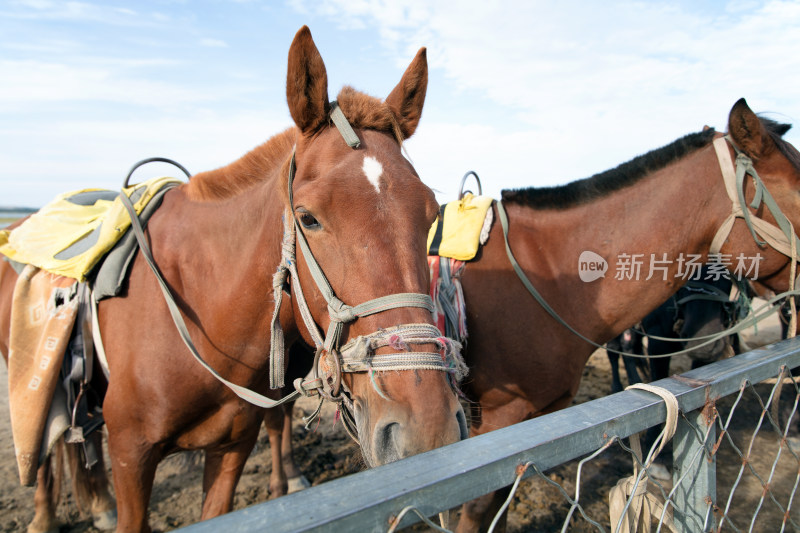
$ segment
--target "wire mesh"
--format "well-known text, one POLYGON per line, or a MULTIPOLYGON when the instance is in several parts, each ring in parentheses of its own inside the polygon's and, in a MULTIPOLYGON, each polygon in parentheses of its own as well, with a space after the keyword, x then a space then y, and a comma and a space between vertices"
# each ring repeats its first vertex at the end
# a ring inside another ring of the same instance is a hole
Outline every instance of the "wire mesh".
POLYGON ((800 512, 793 505, 800 481, 800 430, 797 411, 800 400, 800 386, 784 366, 778 375, 759 384, 743 382, 737 394, 721 398, 709 398, 702 412, 708 423, 706 428, 700 427, 685 414, 680 414, 682 422, 690 425, 694 446, 688 464, 679 469, 686 474, 675 479, 660 479, 653 474, 654 468, 646 469, 625 439, 610 435, 605 445, 586 457, 544 472, 531 463, 518 476, 533 472, 529 478, 521 482, 508 500, 510 511, 518 517, 510 519, 509 530, 523 532, 554 531, 629 531, 609 522, 608 495, 617 480, 614 476, 625 470, 630 475, 635 460, 642 472, 635 481, 634 490, 644 483, 648 492, 659 504, 660 513, 654 513, 650 529, 637 529, 641 531, 679 531, 671 517, 686 511, 686 502, 676 498, 677 487, 694 485, 698 481, 687 475, 699 461, 714 462, 716 469, 716 501, 705 499, 706 509, 694 510, 705 519, 698 529, 693 525, 690 531, 800 531, 800 512), (539 497, 540 506, 530 502, 539 497))

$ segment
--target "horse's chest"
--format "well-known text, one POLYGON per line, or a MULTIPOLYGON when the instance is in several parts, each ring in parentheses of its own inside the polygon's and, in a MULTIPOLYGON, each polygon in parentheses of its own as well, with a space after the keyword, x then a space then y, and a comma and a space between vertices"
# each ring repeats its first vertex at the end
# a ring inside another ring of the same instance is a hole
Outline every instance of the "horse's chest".
POLYGON ((250 436, 253 431, 258 431, 263 413, 261 409, 238 400, 225 403, 213 412, 209 413, 197 423, 181 432, 176 440, 177 447, 184 449, 196 449, 207 448, 239 441, 250 436))

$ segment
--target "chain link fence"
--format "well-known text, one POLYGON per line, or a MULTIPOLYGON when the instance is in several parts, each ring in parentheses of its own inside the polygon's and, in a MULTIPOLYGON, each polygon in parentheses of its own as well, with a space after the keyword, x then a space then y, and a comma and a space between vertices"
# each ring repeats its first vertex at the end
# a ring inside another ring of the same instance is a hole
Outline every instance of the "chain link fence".
POLYGON ((505 505, 523 518, 508 526, 511 531, 677 531, 800 531, 800 514, 794 502, 800 480, 800 441, 797 437, 799 388, 790 371, 800 365, 800 339, 791 339, 653 383, 661 391, 628 390, 384 466, 339 479, 185 528, 192 531, 382 531, 400 530, 422 520, 438 530, 442 528, 428 518, 457 508, 462 503, 500 488, 509 493, 505 505), (667 476, 656 466, 654 449, 637 447, 637 435, 670 419, 674 422, 674 433, 658 456, 669 472, 667 476), (673 414, 660 395, 676 400, 679 410, 673 414))

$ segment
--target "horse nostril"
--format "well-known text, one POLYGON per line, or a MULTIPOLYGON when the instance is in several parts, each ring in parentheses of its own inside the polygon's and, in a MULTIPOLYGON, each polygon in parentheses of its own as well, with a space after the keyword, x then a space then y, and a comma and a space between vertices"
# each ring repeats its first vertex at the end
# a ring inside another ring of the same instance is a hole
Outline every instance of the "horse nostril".
POLYGON ((376 435, 377 445, 376 450, 382 457, 383 464, 391 462, 400 458, 398 437, 400 429, 400 424, 393 422, 385 425, 376 435))

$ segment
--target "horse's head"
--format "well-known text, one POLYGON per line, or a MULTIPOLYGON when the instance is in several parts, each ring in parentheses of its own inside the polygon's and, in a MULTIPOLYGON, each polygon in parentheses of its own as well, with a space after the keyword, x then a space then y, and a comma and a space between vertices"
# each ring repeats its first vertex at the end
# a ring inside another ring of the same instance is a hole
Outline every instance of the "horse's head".
MULTIPOLYGON (((722 275, 715 279, 703 277, 704 281, 691 281, 677 292, 675 296, 680 318, 680 330, 676 332, 680 338, 697 339, 685 342, 683 347, 694 350, 689 353, 695 366, 712 362, 732 354, 731 337, 725 336, 712 343, 707 343, 707 337, 717 334, 731 326, 734 320, 735 304, 729 300, 733 282, 729 277, 722 275)), ((703 274, 709 271, 703 268, 703 274)))
MULTIPOLYGON (((749 107, 744 99, 740 99, 733 107, 729 115, 728 138, 734 160, 732 165, 723 165, 736 174, 729 174, 728 185, 729 195, 738 196, 739 200, 733 199, 735 212, 737 202, 742 206, 739 217, 743 216, 747 224, 738 223, 733 226, 720 251, 724 254, 730 254, 734 267, 739 255, 749 258, 760 257, 757 280, 778 293, 789 288, 792 247, 792 240, 800 248, 794 233, 800 226, 800 152, 781 137, 792 127, 759 117, 749 107)), ((726 234, 720 231, 714 241, 720 241, 726 234)))
MULTIPOLYGON (((299 250, 307 243, 308 254, 297 252, 297 278, 313 322, 299 327, 306 340, 325 347, 318 351, 318 367, 327 380, 328 393, 351 408, 365 460, 371 465, 382 464, 459 440, 464 434, 464 416, 445 366, 459 361, 452 344, 434 328, 428 294, 429 273, 426 258, 426 235, 439 210, 433 192, 425 186, 401 151, 401 141, 413 134, 420 118, 427 86, 426 50, 421 49, 384 103, 345 86, 335 104, 328 101, 326 68, 306 26, 298 32, 290 48, 287 83, 287 103, 298 130, 294 158, 288 173, 287 206, 293 213, 299 250)), ((295 315, 302 314, 302 296, 292 292, 295 315)))

